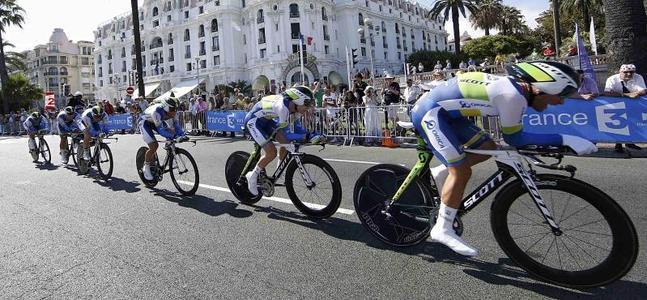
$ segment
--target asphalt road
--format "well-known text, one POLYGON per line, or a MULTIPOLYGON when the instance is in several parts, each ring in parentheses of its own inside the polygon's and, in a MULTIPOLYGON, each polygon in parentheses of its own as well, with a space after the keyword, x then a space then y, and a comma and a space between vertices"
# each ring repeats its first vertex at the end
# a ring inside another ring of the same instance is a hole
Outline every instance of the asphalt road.
MULTIPOLYGON (((58 156, 53 154, 52 167, 31 163, 25 138, 0 138, 0 298, 107 298, 360 298, 561 298, 584 297, 647 298, 647 259, 644 249, 647 226, 647 159, 567 158, 580 169, 577 177, 598 187, 616 199, 629 214, 637 229, 642 247, 637 263, 628 275, 608 287, 585 290, 572 290, 537 281, 512 263, 495 242, 489 226, 489 199, 466 217, 464 238, 480 249, 481 255, 474 259, 464 258, 429 240, 411 248, 397 249, 384 245, 365 231, 353 211, 351 192, 356 178, 374 163, 398 163, 411 167, 415 161, 414 150, 330 146, 322 151, 310 146, 306 151, 327 158, 342 181, 343 197, 341 208, 349 210, 326 220, 314 221, 306 218, 292 205, 264 199, 255 206, 242 205, 225 190, 224 165, 229 153, 238 150, 250 151, 251 142, 223 138, 202 140, 194 147, 186 146, 198 161, 202 185, 194 197, 180 197, 168 177, 153 190, 140 184, 134 161, 137 148, 143 144, 139 136, 120 136, 118 142, 110 145, 116 161, 113 178, 106 183, 89 176, 78 176, 74 169, 60 166, 58 156)), ((476 168, 473 182, 484 180, 495 169, 492 162, 476 168)), ((51 145, 58 145, 58 137, 46 137, 51 145)), ((279 189, 276 196, 287 198, 285 191, 279 189)))

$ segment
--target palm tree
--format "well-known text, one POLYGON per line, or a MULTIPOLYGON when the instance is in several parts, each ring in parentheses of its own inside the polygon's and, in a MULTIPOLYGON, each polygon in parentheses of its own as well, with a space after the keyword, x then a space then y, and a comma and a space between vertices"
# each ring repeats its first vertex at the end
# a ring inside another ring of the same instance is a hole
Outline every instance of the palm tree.
POLYGON ((559 49, 561 45, 561 31, 559 9, 559 0, 551 0, 551 2, 553 13, 553 23, 554 21, 553 28, 554 26, 555 53, 556 57, 559 57, 559 49))
POLYGON ((429 13, 432 18, 436 19, 439 15, 444 14, 443 21, 448 21, 450 13, 452 18, 455 50, 456 48, 456 54, 460 54, 460 37, 459 14, 466 18, 465 10, 467 9, 473 15, 477 10, 477 4, 481 1, 477 0, 437 0, 434 4, 429 13))
MULTIPOLYGON (((25 54, 18 52, 9 51, 5 53, 5 61, 7 68, 8 73, 12 73, 18 71, 26 71, 26 66, 24 62, 26 58, 25 54)), ((11 42, 3 41, 2 45, 3 49, 6 48, 13 48, 15 47, 11 42)))
MULTIPOLYGON (((3 38, 2 34, 6 31, 7 28, 13 25, 21 28, 24 21, 23 13, 25 12, 23 8, 18 5, 15 0, 0 0, 0 45, 3 45, 3 38)), ((4 86, 9 83, 9 78, 5 58, 4 47, 0 47, 0 83, 4 86)), ((8 112, 9 108, 9 104, 12 100, 8 94, 4 93, 5 89, 3 89, 3 107, 4 112, 8 112)))
POLYGON ((588 33, 590 26, 591 12, 596 11, 600 11, 602 6, 602 0, 563 0, 560 6, 560 10, 564 13, 572 13, 576 12, 581 11, 584 21, 582 30, 588 33))
POLYGON ((470 16, 470 20, 475 28, 480 28, 484 30, 486 36, 490 35, 490 29, 495 28, 499 20, 503 7, 501 3, 502 0, 482 0, 479 4, 476 12, 472 13, 470 16))
POLYGON ((520 10, 514 7, 504 5, 501 10, 498 16, 498 20, 497 27, 503 35, 510 35, 514 33, 518 33, 524 31, 525 27, 526 27, 525 23, 524 18, 520 10))
POLYGON ((616 72, 621 64, 627 64, 631 63, 636 65, 638 73, 644 74, 647 70, 647 34, 647 17, 644 4, 642 0, 603 0, 605 12, 605 35, 608 63, 608 72, 611 74, 616 72))

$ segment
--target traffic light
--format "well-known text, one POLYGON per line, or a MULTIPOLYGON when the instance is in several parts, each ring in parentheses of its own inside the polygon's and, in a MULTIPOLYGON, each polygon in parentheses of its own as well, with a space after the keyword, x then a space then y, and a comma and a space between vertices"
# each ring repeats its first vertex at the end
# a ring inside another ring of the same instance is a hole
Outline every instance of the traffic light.
POLYGON ((70 85, 67 84, 63 84, 64 95, 70 95, 71 93, 70 89, 70 85))
POLYGON ((351 49, 351 53, 352 63, 351 67, 353 68, 357 65, 359 61, 358 54, 356 54, 356 51, 359 49, 354 48, 356 49, 351 49))
POLYGON ((306 45, 304 44, 302 44, 303 62, 304 65, 307 64, 307 56, 306 45))

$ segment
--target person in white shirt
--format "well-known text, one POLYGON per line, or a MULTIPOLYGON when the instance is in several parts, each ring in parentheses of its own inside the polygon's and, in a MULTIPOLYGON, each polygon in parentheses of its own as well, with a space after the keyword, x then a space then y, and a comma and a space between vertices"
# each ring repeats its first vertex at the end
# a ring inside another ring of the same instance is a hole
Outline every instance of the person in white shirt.
POLYGON ((413 80, 411 79, 407 79, 407 86, 405 90, 404 97, 405 95, 405 101, 409 104, 414 104, 420 95, 421 93, 421 89, 417 84, 413 84, 413 80))
POLYGON ((447 81, 445 81, 444 73, 438 70, 437 70, 432 73, 432 76, 433 80, 431 81, 420 84, 419 86, 422 90, 427 91, 431 90, 438 86, 443 84, 447 81))
POLYGON ((632 98, 636 98, 647 94, 647 89, 643 77, 636 73, 636 67, 632 64, 623 64, 620 68, 619 73, 608 78, 605 85, 605 95, 610 96, 623 96, 632 98))
POLYGON ((366 131, 366 136, 371 137, 366 139, 365 145, 379 145, 379 137, 381 136, 380 129, 380 123, 378 115, 378 109, 379 101, 376 92, 372 86, 367 86, 364 92, 365 96, 364 94, 362 101, 365 107, 366 107, 365 112, 364 123, 366 131))
MULTIPOLYGON (((618 74, 609 77, 606 82, 605 87, 604 94, 608 96, 622 96, 631 98, 635 98, 646 95, 647 91, 643 77, 636 73, 636 67, 632 64, 622 64, 618 74)), ((642 148, 634 144, 629 143, 625 144, 627 148, 635 150, 641 150, 642 148)), ((625 153, 621 143, 617 143, 615 146, 615 151, 619 153, 625 153)))

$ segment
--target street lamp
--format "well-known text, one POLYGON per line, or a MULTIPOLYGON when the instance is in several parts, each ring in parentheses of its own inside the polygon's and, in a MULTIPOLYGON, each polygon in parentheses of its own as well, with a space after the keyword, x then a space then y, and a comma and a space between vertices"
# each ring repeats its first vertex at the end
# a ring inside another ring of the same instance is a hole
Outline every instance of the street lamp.
POLYGON ((359 28, 357 30, 361 38, 361 35, 368 31, 368 54, 370 61, 370 74, 371 82, 373 82, 374 76, 374 69, 373 54, 372 56, 373 51, 371 41, 372 43, 372 33, 370 29, 371 29, 372 25, 372 21, 371 19, 367 17, 368 18, 364 18, 364 26, 359 28))
POLYGON ((195 58, 196 63, 197 77, 198 93, 199 95, 201 91, 200 80, 200 66, 199 64, 200 58, 198 57, 195 58))

